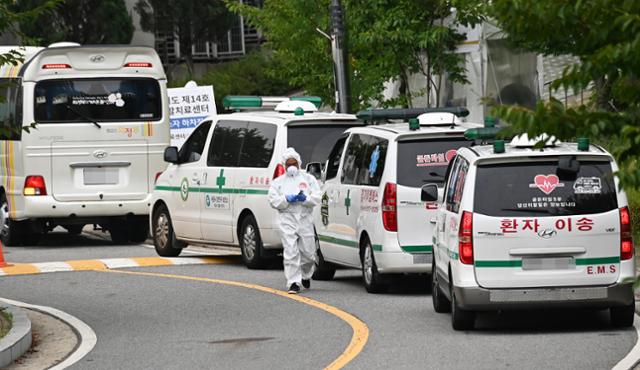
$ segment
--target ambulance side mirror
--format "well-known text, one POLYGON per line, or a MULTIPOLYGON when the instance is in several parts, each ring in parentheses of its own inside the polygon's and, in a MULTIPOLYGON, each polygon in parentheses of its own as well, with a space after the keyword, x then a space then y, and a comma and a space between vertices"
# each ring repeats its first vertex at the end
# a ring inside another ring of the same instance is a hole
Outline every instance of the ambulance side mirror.
POLYGON ((436 202, 439 200, 438 193, 438 189, 437 185, 433 184, 428 184, 421 187, 421 200, 425 202, 436 202))
POLYGON ((164 161, 170 163, 174 164, 178 164, 179 160, 177 147, 173 146, 172 146, 165 148, 164 155, 164 161))
POLYGON ((306 165, 306 172, 311 175, 315 177, 317 179, 321 179, 322 175, 322 167, 321 163, 317 162, 313 162, 306 165))

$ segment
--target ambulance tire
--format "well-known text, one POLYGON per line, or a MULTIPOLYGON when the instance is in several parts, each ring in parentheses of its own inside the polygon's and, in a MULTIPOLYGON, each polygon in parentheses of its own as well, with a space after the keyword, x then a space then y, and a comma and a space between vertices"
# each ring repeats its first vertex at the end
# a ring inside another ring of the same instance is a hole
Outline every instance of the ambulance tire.
POLYGON ((451 303, 446 297, 439 285, 439 283, 436 270, 435 261, 432 264, 432 300, 434 311, 438 313, 443 313, 450 312, 451 308, 451 303))
POLYGON ((386 292, 387 288, 386 282, 380 273, 379 273, 376 265, 374 252, 370 241, 366 238, 363 244, 363 252, 361 258, 362 274, 364 286, 368 293, 382 293, 386 292))
POLYGON ((170 215, 167 208, 163 203, 154 211, 152 220, 153 224, 152 237, 155 249, 158 255, 162 257, 176 257, 180 255, 182 249, 186 247, 186 243, 177 239, 174 232, 170 215))
POLYGON ((319 241, 316 235, 316 260, 314 273, 312 277, 315 280, 323 281, 327 281, 332 280, 335 275, 336 270, 336 266, 330 263, 325 261, 322 255, 319 245, 319 241))
POLYGON ((24 237, 25 224, 29 221, 17 221, 9 218, 9 208, 7 199, 5 194, 3 192, 0 196, 0 206, 3 218, 3 224, 1 225, 0 240, 4 246, 14 246, 23 245, 24 237))
POLYGON ((111 222, 109 228, 110 238, 114 244, 126 244, 129 242, 128 227, 127 223, 123 220, 115 220, 111 222))
POLYGON ((629 327, 633 325, 634 318, 635 314, 635 302, 633 302, 629 305, 620 307, 610 307, 610 318, 611 324, 615 327, 629 327))
POLYGON ((253 215, 249 215, 243 218, 240 231, 239 238, 242 259, 246 267, 250 269, 262 269, 267 267, 269 261, 270 260, 262 256, 264 255, 261 238, 258 226, 253 215))
POLYGON ((453 289, 451 289, 451 318, 452 326, 454 330, 471 330, 474 328, 475 320, 475 312, 471 311, 464 310, 459 307, 453 289))

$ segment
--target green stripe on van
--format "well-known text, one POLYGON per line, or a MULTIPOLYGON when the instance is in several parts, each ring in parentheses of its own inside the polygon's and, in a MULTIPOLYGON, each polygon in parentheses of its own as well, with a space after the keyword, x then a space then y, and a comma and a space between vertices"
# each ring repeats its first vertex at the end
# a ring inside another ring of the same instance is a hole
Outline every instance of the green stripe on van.
MULTIPOLYGON (((318 236, 319 240, 326 242, 350 247, 357 248, 359 247, 359 243, 356 241, 337 238, 325 235, 323 235, 319 234, 318 236)), ((382 245, 378 244, 372 244, 372 248, 373 250, 378 252, 382 251, 382 245)))
POLYGON ((474 264, 475 264, 475 267, 522 267, 522 261, 520 260, 493 260, 495 261, 487 260, 476 260, 474 264))
POLYGON ((433 250, 433 246, 431 245, 409 245, 405 246, 401 246, 401 248, 404 252, 411 253, 423 253, 432 252, 433 250))
MULTIPOLYGON (((474 264, 475 267, 484 268, 503 268, 518 267, 522 267, 522 260, 476 260, 474 264)), ((585 258, 580 258, 574 260, 577 266, 606 264, 619 263, 621 258, 618 256, 613 257, 585 258)))
MULTIPOLYGON (((190 193, 211 193, 234 194, 261 195, 267 195, 269 190, 257 189, 228 188, 210 188, 190 187, 189 190, 190 193)), ((168 186, 156 186, 154 190, 163 191, 169 191, 180 192, 180 187, 168 186)))

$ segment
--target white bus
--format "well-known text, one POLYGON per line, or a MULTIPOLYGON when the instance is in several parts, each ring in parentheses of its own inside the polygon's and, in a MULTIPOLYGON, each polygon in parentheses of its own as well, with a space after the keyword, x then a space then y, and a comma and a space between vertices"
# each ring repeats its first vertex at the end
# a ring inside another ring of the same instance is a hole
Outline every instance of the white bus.
POLYGON ((166 78, 160 59, 152 48, 125 46, 82 46, 72 43, 58 43, 45 48, 1 47, 0 53, 17 50, 24 54, 24 62, 16 66, 4 65, 0 70, 0 153, 0 237, 4 245, 35 244, 43 234, 60 225, 72 234, 80 233, 85 225, 92 224, 109 231, 114 243, 143 242, 148 234, 148 219, 150 196, 156 178, 166 167, 162 153, 170 142, 166 78), (28 132, 22 128, 35 124, 28 132))

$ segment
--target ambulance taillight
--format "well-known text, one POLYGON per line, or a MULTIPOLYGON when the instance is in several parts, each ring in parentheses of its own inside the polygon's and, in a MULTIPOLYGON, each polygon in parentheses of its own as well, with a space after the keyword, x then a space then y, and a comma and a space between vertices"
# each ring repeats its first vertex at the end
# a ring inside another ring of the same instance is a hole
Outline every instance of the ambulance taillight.
POLYGON ((474 264, 473 245, 473 213, 464 210, 460 223, 459 230, 459 255, 460 261, 464 264, 474 264))
POLYGON ((281 164, 277 164, 277 165, 274 171, 273 178, 274 179, 275 179, 285 174, 286 171, 284 166, 281 164))
POLYGON ((382 213, 383 223, 384 229, 388 231, 397 232, 397 188, 395 183, 387 183, 385 186, 383 195, 382 204, 382 213))
POLYGON ((44 64, 42 67, 42 69, 70 69, 72 68, 71 65, 64 63, 56 63, 52 64, 44 64))
POLYGON ((632 236, 631 224, 631 220, 630 213, 628 207, 620 208, 620 231, 621 235, 620 256, 621 260, 627 260, 632 258, 634 250, 632 236))
POLYGON ((23 192, 24 196, 38 196, 47 195, 46 187, 44 177, 37 175, 33 176, 27 176, 25 180, 25 184, 23 192))

